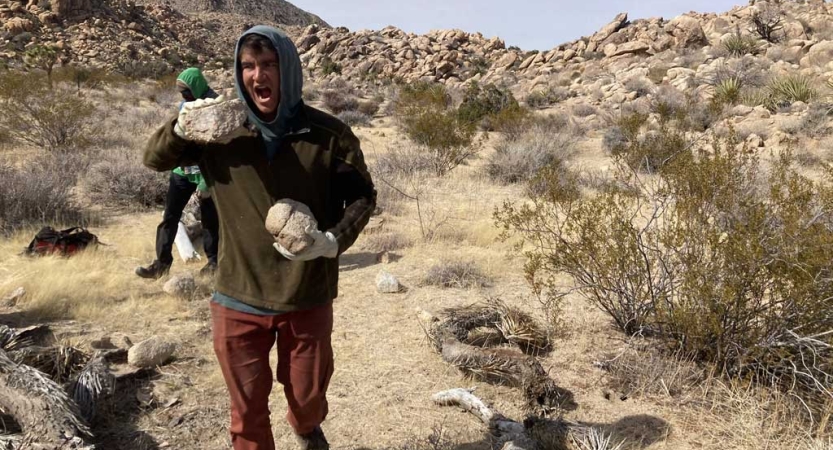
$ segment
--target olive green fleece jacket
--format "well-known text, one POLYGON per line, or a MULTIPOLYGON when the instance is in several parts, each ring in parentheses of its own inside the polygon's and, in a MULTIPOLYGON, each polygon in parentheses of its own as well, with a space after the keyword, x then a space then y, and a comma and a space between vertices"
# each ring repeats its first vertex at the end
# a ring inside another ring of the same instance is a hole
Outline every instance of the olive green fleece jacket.
POLYGON ((302 104, 289 133, 283 137, 272 160, 267 158, 266 143, 261 136, 237 138, 227 144, 198 144, 179 138, 173 130, 176 119, 171 119, 150 138, 144 153, 144 164, 155 171, 166 171, 182 165, 199 164, 215 203, 220 221, 220 243, 216 291, 251 305, 280 311, 307 309, 330 301, 338 295, 338 258, 320 258, 309 261, 291 261, 281 256, 273 247, 274 239, 265 228, 265 219, 270 208, 278 199, 289 198, 308 205, 318 222, 319 230, 332 232, 337 238, 340 254, 350 247, 368 222, 375 208, 376 192, 364 161, 359 141, 349 127, 331 115, 302 104))

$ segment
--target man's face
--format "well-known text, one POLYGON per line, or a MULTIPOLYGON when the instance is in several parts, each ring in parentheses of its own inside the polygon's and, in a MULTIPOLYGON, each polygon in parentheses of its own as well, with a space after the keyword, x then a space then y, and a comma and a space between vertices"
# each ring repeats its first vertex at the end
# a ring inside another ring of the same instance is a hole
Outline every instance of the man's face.
POLYGON ((244 47, 240 54, 243 84, 246 91, 265 120, 271 120, 275 118, 280 99, 280 76, 279 63, 276 55, 270 51, 264 51, 257 53, 244 47))
POLYGON ((184 89, 180 91, 180 93, 184 101, 188 102, 195 101, 196 99, 190 90, 191 89, 184 89))

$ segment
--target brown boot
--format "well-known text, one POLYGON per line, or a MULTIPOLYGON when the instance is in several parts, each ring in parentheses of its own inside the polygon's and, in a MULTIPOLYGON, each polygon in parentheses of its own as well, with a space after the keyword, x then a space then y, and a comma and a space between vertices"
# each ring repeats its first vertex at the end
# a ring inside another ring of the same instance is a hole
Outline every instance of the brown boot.
POLYGON ((329 450, 330 447, 320 426, 318 426, 312 431, 302 435, 296 435, 300 450, 329 450))

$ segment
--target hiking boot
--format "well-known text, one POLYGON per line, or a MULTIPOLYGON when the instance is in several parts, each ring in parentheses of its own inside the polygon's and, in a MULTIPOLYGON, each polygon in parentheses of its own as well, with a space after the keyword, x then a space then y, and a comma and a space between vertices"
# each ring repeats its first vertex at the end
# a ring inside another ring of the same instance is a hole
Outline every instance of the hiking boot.
POLYGON ((164 264, 158 260, 154 260, 149 266, 145 267, 137 267, 135 270, 136 275, 148 279, 158 279, 168 273, 170 269, 170 264, 164 264))
POLYGON ((302 435, 296 435, 296 439, 301 450, 329 450, 330 446, 325 437, 322 429, 318 426, 312 431, 302 435))
POLYGON ((209 262, 200 270, 199 275, 209 277, 214 275, 217 269, 217 265, 216 261, 213 261, 209 260, 209 262))

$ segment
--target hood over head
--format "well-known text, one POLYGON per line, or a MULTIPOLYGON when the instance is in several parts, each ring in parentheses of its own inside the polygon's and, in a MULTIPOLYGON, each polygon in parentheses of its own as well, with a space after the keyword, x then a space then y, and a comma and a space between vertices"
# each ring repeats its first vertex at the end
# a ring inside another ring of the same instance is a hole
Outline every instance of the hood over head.
POLYGON ((289 37, 281 30, 270 26, 259 25, 251 28, 242 34, 238 40, 235 51, 234 76, 236 90, 239 98, 244 99, 248 112, 249 121, 257 127, 266 141, 278 140, 291 130, 291 122, 297 116, 303 105, 302 98, 303 77, 300 59, 295 45, 289 37), (277 51, 280 74, 280 98, 275 119, 269 122, 264 121, 259 115, 257 107, 247 93, 243 83, 240 59, 241 44, 244 38, 251 34, 258 34, 268 39, 277 51))
POLYGON ((190 67, 181 72, 177 78, 177 83, 178 85, 182 84, 188 87, 195 98, 200 99, 209 91, 209 87, 205 78, 199 68, 194 67, 190 67))

